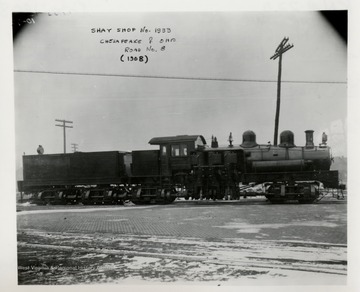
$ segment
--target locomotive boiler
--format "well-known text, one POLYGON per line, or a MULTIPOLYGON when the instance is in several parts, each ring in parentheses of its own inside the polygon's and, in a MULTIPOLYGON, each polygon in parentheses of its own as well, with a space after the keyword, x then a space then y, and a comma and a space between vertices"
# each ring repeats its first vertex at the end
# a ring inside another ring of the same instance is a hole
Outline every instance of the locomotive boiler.
POLYGON ((306 145, 298 148, 294 143, 294 134, 290 131, 283 131, 280 136, 280 144, 276 146, 268 144, 261 145, 256 142, 256 134, 252 131, 244 131, 242 144, 233 146, 231 134, 229 138, 230 145, 223 147, 218 147, 217 143, 211 143, 213 147, 205 148, 195 155, 202 161, 197 163, 194 168, 198 182, 197 187, 194 191, 198 194, 200 190, 208 196, 220 199, 224 193, 234 198, 239 198, 239 184, 247 185, 261 184, 265 187, 264 194, 271 202, 278 203, 294 200, 303 203, 310 203, 319 198, 319 190, 321 186, 328 188, 338 188, 338 171, 330 171, 331 159, 330 149, 326 144, 325 138, 319 146, 313 144, 313 131, 306 131, 306 145))
POLYGON ((128 200, 136 204, 153 203, 171 203, 178 197, 197 199, 221 199, 226 198, 239 199, 241 195, 241 188, 247 185, 262 185, 264 194, 270 202, 279 203, 295 200, 301 203, 312 203, 319 198, 321 185, 327 188, 338 188, 338 171, 330 171, 331 155, 325 139, 316 147, 313 142, 313 131, 309 130, 306 134, 306 145, 299 147, 294 144, 294 134, 290 131, 281 132, 279 145, 257 144, 254 131, 244 131, 242 144, 233 146, 232 134, 229 138, 229 145, 219 146, 216 138, 212 138, 211 146, 207 145, 205 138, 200 135, 186 135, 152 138, 148 144, 160 147, 156 150, 146 150, 127 152, 113 151, 64 154, 33 155, 23 156, 24 181, 19 182, 19 191, 32 194, 34 202, 42 204, 50 203, 57 204, 77 203, 90 204, 118 204, 128 200))

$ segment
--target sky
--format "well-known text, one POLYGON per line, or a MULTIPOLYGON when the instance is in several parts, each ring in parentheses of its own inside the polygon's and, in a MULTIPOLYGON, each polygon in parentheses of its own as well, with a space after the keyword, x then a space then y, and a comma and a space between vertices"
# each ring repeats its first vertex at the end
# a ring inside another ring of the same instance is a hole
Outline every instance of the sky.
POLYGON ((278 60, 269 60, 285 36, 294 47, 283 54, 279 133, 284 130, 294 131, 296 146, 305 146, 305 130, 314 129, 314 142, 319 145, 323 131, 328 134, 328 145, 332 148, 333 156, 347 156, 347 46, 335 31, 317 11, 251 12, 181 12, 87 13, 40 13, 19 33, 14 42, 14 81, 16 166, 21 168, 21 155, 36 154, 37 145, 43 145, 46 154, 63 153, 63 129, 56 126, 56 119, 72 121, 73 128, 66 130, 67 152, 72 152, 72 144, 76 144, 79 151, 90 151, 155 149, 147 143, 152 137, 202 134, 210 145, 212 135, 216 136, 220 144, 226 144, 230 131, 236 144, 241 144, 243 131, 254 130, 258 144, 273 142, 277 90, 278 60), (127 58, 143 56, 147 62, 131 61, 127 58), (122 40, 135 40, 141 44, 123 44, 122 40), (101 43, 108 39, 117 40, 121 43, 101 43), (126 48, 140 49, 140 52, 125 52, 126 48), (158 52, 145 51, 150 45, 158 52), (145 26, 150 32, 139 32, 145 26), (155 28, 162 28, 158 34, 155 28))

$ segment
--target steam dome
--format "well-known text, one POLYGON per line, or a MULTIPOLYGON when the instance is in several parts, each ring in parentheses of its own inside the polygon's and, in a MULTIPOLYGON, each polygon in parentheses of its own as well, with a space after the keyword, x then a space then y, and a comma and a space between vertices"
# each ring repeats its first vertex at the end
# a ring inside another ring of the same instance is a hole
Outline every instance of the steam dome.
POLYGON ((286 130, 287 131, 283 131, 280 135, 280 142, 279 146, 282 147, 296 147, 296 145, 294 143, 294 133, 292 131, 286 130))
POLYGON ((243 141, 241 145, 240 146, 244 148, 249 148, 254 147, 258 145, 256 142, 256 135, 253 131, 249 130, 243 133, 243 141))

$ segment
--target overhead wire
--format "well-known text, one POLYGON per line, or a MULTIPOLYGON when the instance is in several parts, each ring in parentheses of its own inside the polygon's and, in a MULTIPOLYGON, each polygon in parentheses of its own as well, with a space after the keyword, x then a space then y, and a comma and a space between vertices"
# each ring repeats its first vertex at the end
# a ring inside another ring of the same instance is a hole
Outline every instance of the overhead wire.
MULTIPOLYGON (((45 74, 64 75, 92 76, 109 77, 137 78, 158 79, 186 80, 210 81, 241 82, 269 83, 274 83, 279 81, 276 80, 251 79, 231 78, 220 78, 198 77, 171 76, 151 75, 137 75, 127 74, 105 73, 95 73, 73 72, 47 71, 37 70, 25 70, 15 69, 14 72, 19 73, 45 74)), ((301 80, 303 81, 293 80, 282 80, 281 83, 300 83, 323 84, 347 84, 347 81, 309 81, 301 80)))

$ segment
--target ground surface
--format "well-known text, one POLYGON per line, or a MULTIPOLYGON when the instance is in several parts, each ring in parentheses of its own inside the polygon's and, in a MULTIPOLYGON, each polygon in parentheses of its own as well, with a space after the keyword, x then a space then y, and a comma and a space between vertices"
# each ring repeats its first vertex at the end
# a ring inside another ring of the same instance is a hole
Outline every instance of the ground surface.
POLYGON ((347 265, 347 202, 329 198, 312 205, 289 204, 281 205, 272 205, 260 198, 237 201, 177 201, 170 205, 93 207, 87 206, 44 206, 18 205, 17 221, 18 229, 18 284, 92 284, 97 283, 144 284, 160 283, 165 284, 242 285, 256 285, 261 284, 284 285, 329 284, 342 285, 346 283, 347 265))

